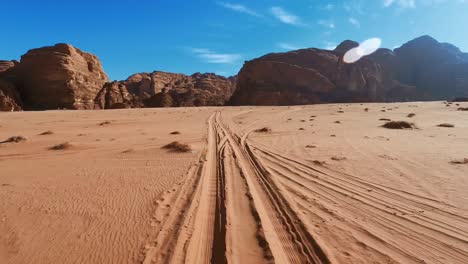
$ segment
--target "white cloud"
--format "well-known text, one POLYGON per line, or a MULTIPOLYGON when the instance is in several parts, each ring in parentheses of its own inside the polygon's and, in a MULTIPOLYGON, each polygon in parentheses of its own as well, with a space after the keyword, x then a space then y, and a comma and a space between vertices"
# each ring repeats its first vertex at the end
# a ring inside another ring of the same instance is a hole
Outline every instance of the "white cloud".
POLYGON ((416 6, 416 0, 383 0, 383 3, 384 7, 389 7, 395 5, 401 8, 415 8, 416 6))
POLYGON ((274 16, 282 22, 286 24, 294 25, 299 26, 299 25, 303 25, 301 21, 300 22, 300 18, 284 10, 283 8, 279 7, 271 7, 271 11, 274 16))
POLYGON ((303 48, 304 47, 300 47, 292 44, 286 43, 278 43, 278 47, 282 48, 280 49, 289 50, 298 50, 303 48))
POLYGON ((356 19, 352 17, 350 17, 348 21, 354 26, 358 28, 360 28, 360 26, 361 26, 359 21, 356 19))
POLYGON ((218 53, 209 49, 201 48, 191 48, 190 51, 195 54, 206 62, 208 63, 221 64, 231 64, 237 62, 243 57, 239 54, 218 53))
POLYGON ((260 14, 245 6, 240 4, 231 3, 227 2, 218 2, 219 5, 225 8, 241 13, 247 14, 253 16, 260 16, 260 14))
POLYGON ((333 29, 335 28, 335 25, 333 21, 329 20, 320 20, 319 19, 318 24, 328 28, 333 29))

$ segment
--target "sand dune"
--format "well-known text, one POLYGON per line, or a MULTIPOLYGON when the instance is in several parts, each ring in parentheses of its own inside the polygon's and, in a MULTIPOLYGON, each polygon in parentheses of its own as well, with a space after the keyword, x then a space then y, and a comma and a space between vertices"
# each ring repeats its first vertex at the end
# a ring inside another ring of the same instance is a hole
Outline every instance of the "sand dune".
POLYGON ((26 137, 26 141, 0 144, 0 263, 468 263, 468 165, 461 161, 468 157, 468 119, 465 112, 456 109, 465 105, 448 107, 441 102, 426 103, 313 105, 315 106, 151 109, 98 111, 61 111, 6 113, 0 115, 0 141, 19 134, 26 137), (170 152, 161 147, 173 141, 189 144, 193 151, 188 153, 170 152), (413 122, 416 129, 386 129, 381 126, 389 120, 413 122), (65 142, 70 143, 70 148, 53 150, 49 148, 65 142), (453 127, 438 127, 443 123, 453 124, 453 127))

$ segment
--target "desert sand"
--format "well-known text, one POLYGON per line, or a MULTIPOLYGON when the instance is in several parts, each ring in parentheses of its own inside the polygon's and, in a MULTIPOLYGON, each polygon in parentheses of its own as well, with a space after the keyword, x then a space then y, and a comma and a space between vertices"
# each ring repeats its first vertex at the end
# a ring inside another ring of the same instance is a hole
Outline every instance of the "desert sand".
POLYGON ((468 107, 468 102, 446 106, 444 102, 414 103, 334 104, 281 107, 224 107, 82 111, 55 111, 0 113, 0 141, 16 136, 24 136, 26 141, 0 143, 0 263, 468 263, 468 163, 468 112, 456 110, 460 107, 468 107), (381 127, 387 120, 413 122, 416 129, 389 129, 381 127), (189 145, 192 151, 178 153, 162 147, 174 141, 189 145), (454 127, 439 127, 443 122, 454 127))

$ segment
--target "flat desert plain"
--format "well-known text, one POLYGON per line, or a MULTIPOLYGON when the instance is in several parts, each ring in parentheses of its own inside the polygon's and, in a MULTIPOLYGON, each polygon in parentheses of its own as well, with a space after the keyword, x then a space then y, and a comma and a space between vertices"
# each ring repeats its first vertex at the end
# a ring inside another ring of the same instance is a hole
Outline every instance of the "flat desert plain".
POLYGON ((414 102, 378 104, 333 104, 308 106, 136 109, 100 111, 56 111, 0 113, 0 141, 22 135, 27 140, 0 143, 0 263, 468 263, 468 112, 456 108, 468 107, 468 103, 455 104, 414 102), (414 129, 390 129, 382 127, 388 120, 414 122, 414 129), (174 140, 191 148, 167 149, 162 147, 174 140))

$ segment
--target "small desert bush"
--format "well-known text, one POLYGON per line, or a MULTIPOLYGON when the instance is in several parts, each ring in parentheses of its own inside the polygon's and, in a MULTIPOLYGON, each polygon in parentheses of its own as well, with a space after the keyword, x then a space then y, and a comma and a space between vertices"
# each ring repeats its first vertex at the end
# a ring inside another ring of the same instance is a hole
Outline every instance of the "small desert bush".
POLYGON ((346 160, 346 157, 342 157, 335 156, 331 157, 332 160, 337 161, 341 161, 346 160))
POLYGON ((73 145, 68 142, 66 142, 50 147, 49 150, 65 150, 69 149, 73 147, 73 145))
POLYGON ((415 116, 417 114, 411 113, 406 116, 409 118, 411 118, 415 116))
POLYGON ((461 107, 456 110, 460 111, 468 111, 468 107, 461 107))
POLYGON ((13 136, 11 137, 10 137, 4 141, 0 143, 17 143, 28 140, 25 137, 21 136, 13 136))
POLYGON ((271 132, 271 129, 267 127, 262 127, 264 128, 256 129, 255 132, 260 133, 267 133, 271 132))
POLYGON ((468 158, 465 158, 461 160, 454 160, 449 163, 453 164, 468 164, 468 158))
POLYGON ((388 129, 411 129, 415 128, 415 125, 406 121, 390 121, 388 122, 381 126, 388 129))
POLYGON ((174 135, 182 134, 178 131, 174 131, 169 134, 174 135))
POLYGON ((443 123, 436 126, 440 127, 451 128, 456 127, 452 124, 447 123, 443 123))
POLYGON ((369 111, 369 108, 365 108, 364 111, 367 112, 369 111))
POLYGON ((46 131, 39 134, 40 135, 51 135, 55 133, 53 132, 49 130, 50 131, 46 131))
POLYGON ((170 150, 176 152, 187 152, 191 151, 191 148, 188 144, 184 144, 177 141, 174 141, 162 147, 162 148, 170 150))
POLYGON ((112 124, 111 123, 110 121, 109 121, 105 121, 98 124, 101 126, 112 124))
POLYGON ((391 121, 391 119, 385 118, 380 118, 379 121, 391 121))

